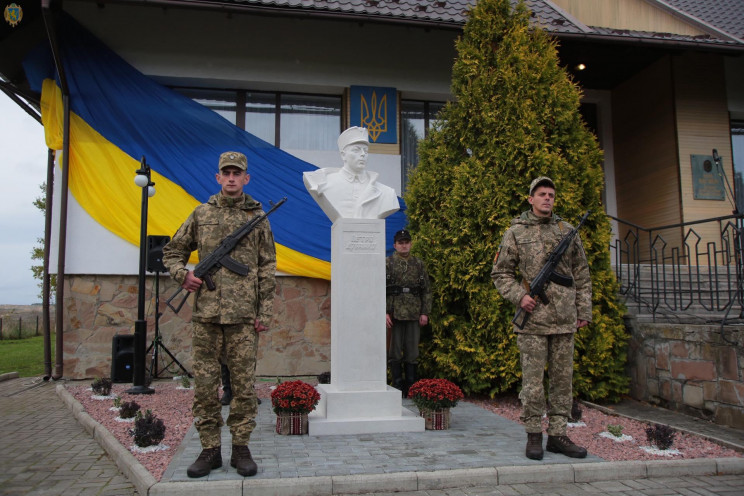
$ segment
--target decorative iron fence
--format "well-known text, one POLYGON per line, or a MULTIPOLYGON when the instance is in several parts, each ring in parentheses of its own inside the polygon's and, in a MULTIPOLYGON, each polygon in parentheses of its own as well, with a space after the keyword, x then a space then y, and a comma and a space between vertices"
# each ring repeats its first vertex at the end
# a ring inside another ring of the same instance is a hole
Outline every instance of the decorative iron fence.
POLYGON ((617 224, 618 237, 611 246, 614 267, 620 284, 620 293, 626 296, 629 307, 635 306, 637 315, 650 317, 654 323, 658 320, 694 323, 744 323, 744 215, 738 214, 652 228, 645 228, 625 220, 610 216, 617 224))

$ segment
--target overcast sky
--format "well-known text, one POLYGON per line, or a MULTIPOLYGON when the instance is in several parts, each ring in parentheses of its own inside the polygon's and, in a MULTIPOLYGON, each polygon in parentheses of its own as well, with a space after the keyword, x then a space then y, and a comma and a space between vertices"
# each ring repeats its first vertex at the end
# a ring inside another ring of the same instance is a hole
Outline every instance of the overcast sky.
POLYGON ((0 304, 27 304, 40 303, 38 281, 34 279, 30 266, 41 264, 31 260, 31 250, 40 243, 36 241, 44 235, 44 214, 33 205, 34 200, 42 195, 40 185, 46 181, 47 153, 42 126, 24 111, 5 94, 0 92, 0 158, 3 173, 0 182, 0 196, 2 203, 0 210, 0 257, 2 272, 0 279, 0 304))

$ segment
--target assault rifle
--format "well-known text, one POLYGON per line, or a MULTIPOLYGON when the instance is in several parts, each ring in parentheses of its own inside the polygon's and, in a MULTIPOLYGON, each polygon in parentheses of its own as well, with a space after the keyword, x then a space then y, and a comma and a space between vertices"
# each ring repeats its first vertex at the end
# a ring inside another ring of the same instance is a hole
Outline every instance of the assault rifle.
MULTIPOLYGON (((212 276, 220 267, 224 267, 231 271, 240 275, 246 276, 251 268, 232 259, 229 255, 239 242, 270 214, 285 202, 288 199, 285 197, 272 206, 269 211, 251 219, 225 238, 215 250, 197 264, 193 272, 195 277, 204 280, 208 289, 212 292, 216 288, 212 276)), ((168 306, 177 314, 185 303, 189 295, 184 296, 178 307, 174 307, 171 302, 184 288, 180 287, 166 302, 168 306)))
MULTIPOLYGON (((548 283, 552 281, 557 284, 568 287, 572 285, 573 281, 572 277, 563 275, 555 271, 555 269, 570 245, 574 237, 585 222, 591 211, 592 210, 588 210, 581 219, 577 227, 567 233, 550 253, 546 262, 538 274, 530 284, 529 296, 533 298, 538 297, 545 304, 549 303, 545 290, 548 283)), ((523 329, 531 313, 523 311, 520 305, 512 321, 519 329, 523 329), (519 316, 524 313, 525 314, 521 322, 518 324, 519 316)))

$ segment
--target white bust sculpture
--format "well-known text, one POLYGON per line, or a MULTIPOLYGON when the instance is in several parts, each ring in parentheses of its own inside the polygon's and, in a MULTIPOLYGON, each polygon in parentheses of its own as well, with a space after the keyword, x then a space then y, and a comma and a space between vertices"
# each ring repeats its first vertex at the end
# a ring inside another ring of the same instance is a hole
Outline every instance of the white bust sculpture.
POLYGON ((303 181, 308 191, 332 222, 342 218, 383 219, 400 209, 398 198, 393 188, 377 182, 378 173, 365 170, 369 144, 367 128, 351 127, 342 133, 338 139, 338 146, 344 164, 342 168, 325 168, 303 173, 303 181))

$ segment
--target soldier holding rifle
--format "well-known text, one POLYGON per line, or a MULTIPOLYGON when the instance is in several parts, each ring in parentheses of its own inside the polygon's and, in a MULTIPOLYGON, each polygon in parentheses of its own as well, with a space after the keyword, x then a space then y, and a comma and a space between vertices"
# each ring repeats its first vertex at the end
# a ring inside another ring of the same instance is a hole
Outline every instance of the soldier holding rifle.
POLYGON ((514 321, 523 374, 520 398, 523 407, 521 417, 527 434, 526 457, 539 460, 543 457, 542 417, 546 409, 546 400, 543 385, 544 371, 547 363, 549 379, 548 439, 546 450, 575 458, 585 458, 587 450, 573 443, 565 433, 572 406, 572 382, 574 343, 574 332, 591 321, 591 284, 589 268, 580 238, 575 229, 553 213, 556 192, 555 185, 551 179, 545 176, 536 178, 530 185, 528 198, 531 208, 512 221, 511 226, 504 235, 499 252, 495 258, 491 275, 497 289, 503 297, 518 306, 518 314, 514 321), (541 288, 535 288, 533 282, 543 271, 546 264, 546 256, 555 263, 551 281, 541 288), (555 253, 559 246, 566 248, 562 255, 555 253))
POLYGON ((242 190, 250 181, 246 156, 237 152, 224 152, 219 159, 219 171, 215 177, 222 190, 193 211, 163 250, 163 263, 183 289, 195 293, 192 321, 192 346, 195 389, 193 412, 202 447, 199 457, 187 470, 188 477, 203 477, 222 465, 220 430, 223 423, 218 393, 221 376, 220 360, 224 348, 226 364, 231 373, 233 399, 227 421, 232 438, 231 466, 242 476, 254 476, 258 470, 247 445, 256 423, 257 400, 254 388, 257 346, 260 332, 265 331, 272 316, 275 287, 276 256, 273 235, 267 218, 258 222, 223 259, 224 263, 201 279, 185 267, 192 250, 198 250, 200 260, 207 258, 223 245, 223 240, 250 221, 264 214, 260 204, 242 190))

